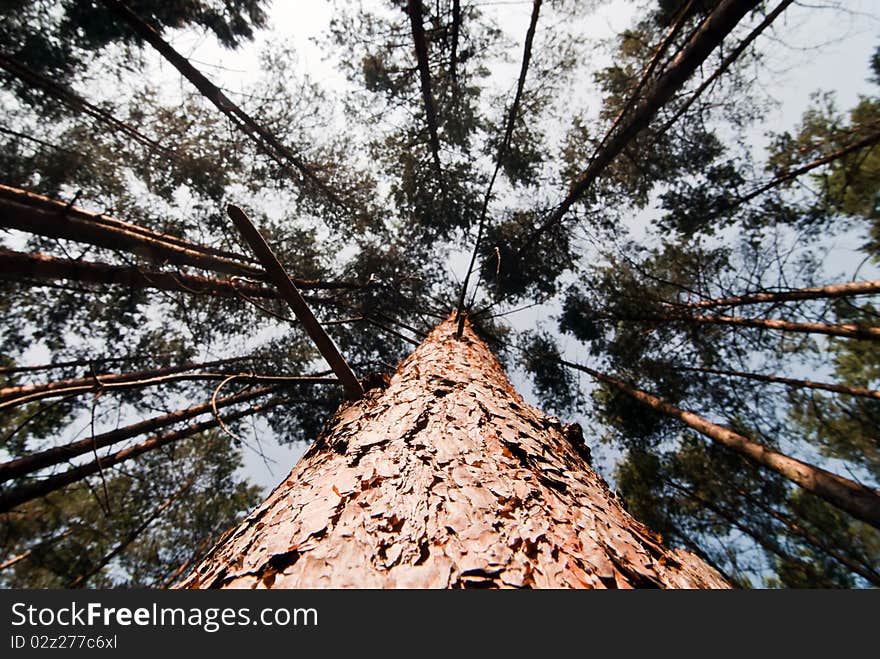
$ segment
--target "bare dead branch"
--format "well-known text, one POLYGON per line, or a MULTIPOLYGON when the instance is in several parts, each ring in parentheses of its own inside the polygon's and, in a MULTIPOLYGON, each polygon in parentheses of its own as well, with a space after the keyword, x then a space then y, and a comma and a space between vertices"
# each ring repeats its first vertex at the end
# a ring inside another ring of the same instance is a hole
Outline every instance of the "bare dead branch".
POLYGON ((0 483, 22 476, 85 454, 90 451, 102 448, 188 420, 217 409, 240 403, 247 402, 272 393, 292 384, 338 384, 335 380, 323 378, 304 378, 261 387, 215 400, 211 400, 180 410, 148 419, 120 428, 79 440, 31 454, 0 464, 0 483))
POLYGON ((98 377, 73 385, 11 397, 0 401, 0 411, 49 397, 88 393, 92 392, 98 394, 107 391, 128 390, 153 386, 166 385, 177 382, 215 381, 230 377, 247 380, 253 383, 259 382, 270 383, 288 383, 305 382, 313 384, 325 384, 338 383, 336 379, 328 378, 250 374, 238 374, 203 372, 195 373, 176 373, 138 379, 127 379, 120 381, 108 382, 98 377))
POLYGON ((312 340, 318 350, 339 379, 344 388, 349 399, 358 401, 363 395, 363 389, 356 377, 332 340, 318 322, 308 305, 260 233, 241 209, 233 205, 229 205, 226 210, 233 222, 264 267, 269 278, 277 288, 281 296, 288 304, 312 340))

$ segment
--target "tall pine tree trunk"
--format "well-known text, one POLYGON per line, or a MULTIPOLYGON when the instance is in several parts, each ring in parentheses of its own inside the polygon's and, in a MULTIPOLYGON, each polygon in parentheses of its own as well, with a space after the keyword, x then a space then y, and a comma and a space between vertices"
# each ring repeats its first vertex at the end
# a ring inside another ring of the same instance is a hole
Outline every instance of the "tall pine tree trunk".
POLYGON ((586 587, 609 588, 649 587, 726 588, 726 582, 711 568, 690 553, 664 548, 661 539, 628 515, 590 465, 578 426, 565 426, 527 405, 511 386, 492 353, 467 325, 461 339, 456 341, 456 323, 452 317, 437 327, 415 352, 402 363, 386 389, 371 389, 361 401, 344 404, 289 476, 240 526, 227 534, 180 586, 190 588, 399 587, 586 587))

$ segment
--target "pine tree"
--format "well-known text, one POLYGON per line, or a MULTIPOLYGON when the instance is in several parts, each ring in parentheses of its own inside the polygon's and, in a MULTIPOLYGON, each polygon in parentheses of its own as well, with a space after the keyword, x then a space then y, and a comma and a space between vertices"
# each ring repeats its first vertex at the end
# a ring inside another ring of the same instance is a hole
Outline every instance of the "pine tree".
POLYGON ((181 585, 192 588, 388 587, 453 588, 532 587, 548 588, 725 587, 724 579, 693 555, 664 548, 659 538, 625 512, 601 478, 591 469, 580 426, 565 425, 527 405, 511 386, 490 350, 465 323, 460 337, 454 315, 436 327, 412 355, 402 362, 387 387, 370 390, 365 398, 341 407, 289 476, 236 530, 230 532, 181 585))
POLYGON ((632 26, 608 42, 614 56, 605 68, 578 32, 593 3, 533 0, 522 7, 522 32, 512 40, 493 23, 491 4, 389 0, 337 6, 324 46, 349 78, 346 90, 330 94, 296 71, 294 52, 276 44, 262 54, 260 79, 238 92, 223 84, 219 71, 183 54, 172 30, 206 29, 222 46, 235 47, 267 24, 262 2, 14 3, 0 11, 0 77, 7 87, 0 130, 0 291, 0 529, 8 540, 0 567, 13 585, 184 585, 705 586, 742 585, 849 587, 876 584, 878 547, 876 169, 878 102, 867 94, 846 114, 821 94, 796 131, 774 135, 765 155, 749 148, 749 131, 766 106, 763 57, 794 28, 789 12, 810 11, 786 0, 645 0, 632 26), (231 477, 243 447, 267 433, 283 442, 314 442, 289 479, 192 573, 217 535, 254 501, 253 492, 231 477), (528 372, 541 407, 563 417, 587 413, 586 436, 522 403, 499 368, 528 372), (844 274, 826 271, 825 249, 846 232, 859 234, 861 266, 844 274), (613 476, 622 495, 612 495, 589 463, 604 439, 625 454, 613 476), (508 324, 509 316, 538 308, 537 325, 508 324), (504 58, 511 64, 509 81, 498 87, 492 73, 504 58), (118 499, 135 486, 144 505, 132 509, 118 499), (147 77, 158 61, 176 89, 147 77), (198 477, 199 466, 216 476, 214 496, 198 477))

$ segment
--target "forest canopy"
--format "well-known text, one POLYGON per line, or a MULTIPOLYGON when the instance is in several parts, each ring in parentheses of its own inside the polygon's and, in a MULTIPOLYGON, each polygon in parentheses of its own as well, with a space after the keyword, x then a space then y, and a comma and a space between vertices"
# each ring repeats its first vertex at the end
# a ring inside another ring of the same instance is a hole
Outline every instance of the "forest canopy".
POLYGON ((379 0, 325 3, 326 24, 305 55, 285 35, 282 12, 296 34, 307 11, 264 0, 41 0, 8 2, 0 10, 0 549, 0 584, 9 587, 162 587, 172 585, 262 497, 247 468, 273 445, 306 447, 345 398, 381 384, 434 326, 454 312, 473 324, 533 403, 567 421, 579 421, 597 468, 631 513, 673 546, 691 550, 738 586, 846 588, 880 586, 880 43, 845 50, 851 69, 865 72, 850 102, 828 90, 836 81, 815 79, 807 105, 790 108, 785 72, 829 56, 861 26, 877 27, 876 7, 748 0, 538 0, 510 3, 457 0, 379 0), (301 297, 294 307, 246 233, 256 226, 301 297), (220 60, 256 63, 242 75, 192 54, 198 43, 220 60), (784 109, 798 120, 767 124, 784 109), (844 26, 836 34, 818 34, 816 25, 844 26))

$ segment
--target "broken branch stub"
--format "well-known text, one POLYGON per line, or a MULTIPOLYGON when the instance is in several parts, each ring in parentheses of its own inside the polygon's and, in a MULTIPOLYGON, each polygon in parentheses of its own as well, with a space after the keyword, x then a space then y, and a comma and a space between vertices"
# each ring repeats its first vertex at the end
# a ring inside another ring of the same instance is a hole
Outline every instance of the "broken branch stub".
POLYGON ((363 388, 348 364, 330 337, 321 326, 297 288, 261 234, 241 209, 231 203, 227 208, 227 213, 254 253, 265 269, 270 280, 278 289, 281 296, 289 306, 306 331, 318 350, 341 382, 348 398, 352 400, 358 400, 363 397, 363 388))

